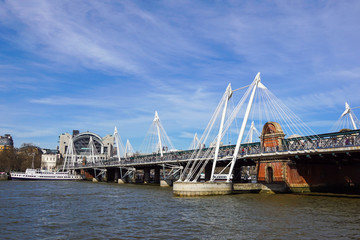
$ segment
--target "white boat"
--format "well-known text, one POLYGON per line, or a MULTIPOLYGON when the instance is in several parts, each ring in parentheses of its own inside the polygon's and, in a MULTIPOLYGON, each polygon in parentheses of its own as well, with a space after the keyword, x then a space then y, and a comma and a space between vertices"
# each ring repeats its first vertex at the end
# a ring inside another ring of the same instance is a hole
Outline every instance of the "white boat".
POLYGON ((80 175, 70 173, 69 171, 63 172, 54 172, 43 170, 38 169, 34 169, 28 168, 30 169, 26 169, 25 173, 23 172, 11 172, 10 175, 12 180, 80 180, 82 179, 80 175))

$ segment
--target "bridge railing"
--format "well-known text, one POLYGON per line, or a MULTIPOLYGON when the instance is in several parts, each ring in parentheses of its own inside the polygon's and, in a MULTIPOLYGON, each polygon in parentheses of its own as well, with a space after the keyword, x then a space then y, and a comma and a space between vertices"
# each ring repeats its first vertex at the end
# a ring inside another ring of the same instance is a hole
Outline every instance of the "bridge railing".
POLYGON ((349 147, 356 146, 360 146, 360 130, 352 130, 354 131, 339 132, 308 136, 285 139, 283 139, 281 146, 273 147, 261 147, 259 142, 257 145, 247 146, 243 146, 239 154, 244 155, 248 155, 266 153, 278 152, 301 151, 311 150, 318 149, 327 149, 349 147))
MULTIPOLYGON (((250 157, 255 154, 268 153, 311 150, 318 149, 342 148, 345 147, 360 146, 360 130, 353 130, 355 131, 339 132, 316 135, 284 139, 282 141, 282 146, 265 148, 261 146, 260 142, 243 144, 241 146, 238 155, 239 158, 250 157)), ((85 167, 101 167, 113 165, 118 165, 152 163, 157 163, 182 160, 191 160, 194 156, 194 150, 187 150, 183 151, 176 151, 164 153, 162 158, 158 153, 139 155, 127 158, 124 158, 119 162, 117 158, 112 158, 104 160, 100 162, 92 163, 88 163, 84 165, 78 164, 78 167, 82 166, 85 167)), ((230 159, 234 152, 235 145, 227 145, 225 146, 221 146, 219 150, 219 159, 225 158, 230 159)), ((209 150, 209 148, 204 148, 199 155, 209 150)))

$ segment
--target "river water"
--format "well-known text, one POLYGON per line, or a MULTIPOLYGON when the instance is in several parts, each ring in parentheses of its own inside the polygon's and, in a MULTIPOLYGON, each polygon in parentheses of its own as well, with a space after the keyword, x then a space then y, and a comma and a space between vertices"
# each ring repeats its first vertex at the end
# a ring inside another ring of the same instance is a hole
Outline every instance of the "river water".
POLYGON ((139 185, 128 184, 124 185, 104 183, 80 182, 66 182, 46 181, 42 182, 20 181, 1 181, 0 186, 0 239, 7 239, 360 239, 360 199, 354 198, 314 196, 287 194, 276 195, 252 194, 243 194, 223 196, 185 198, 174 197, 171 188, 162 188, 157 186, 139 185))

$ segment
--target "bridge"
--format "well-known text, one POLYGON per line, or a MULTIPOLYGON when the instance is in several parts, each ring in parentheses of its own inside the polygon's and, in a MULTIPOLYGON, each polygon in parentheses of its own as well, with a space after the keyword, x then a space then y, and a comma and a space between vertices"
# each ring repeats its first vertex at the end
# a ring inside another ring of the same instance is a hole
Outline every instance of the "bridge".
POLYGON ((97 160, 95 145, 90 140, 87 155, 81 156, 79 161, 71 141, 64 162, 64 168, 85 173, 91 178, 97 178, 104 176, 111 181, 127 182, 136 181, 136 172, 142 171, 142 181, 148 184, 152 172, 154 182, 161 182, 165 185, 174 183, 174 193, 178 195, 191 195, 226 194, 236 189, 248 189, 251 184, 241 185, 243 179, 244 167, 254 166, 256 170, 256 183, 250 189, 259 189, 271 191, 300 191, 325 190, 329 188, 340 190, 358 191, 360 182, 360 132, 357 128, 359 122, 348 103, 345 104, 345 110, 337 124, 344 129, 324 134, 316 134, 304 123, 283 103, 272 94, 262 83, 259 72, 250 85, 233 90, 229 84, 200 139, 196 134, 190 150, 179 151, 175 150, 160 121, 159 115, 156 111, 150 131, 148 154, 134 154, 129 139, 124 148, 116 127, 114 133, 116 148, 116 154, 110 158, 97 160), (237 91, 244 91, 234 109, 229 109, 229 101, 237 91), (235 146, 222 144, 227 136, 234 132, 238 133, 235 146), (238 119, 242 120, 241 128, 234 131, 232 127, 237 125, 238 119), (256 126, 263 129, 260 133, 256 126))

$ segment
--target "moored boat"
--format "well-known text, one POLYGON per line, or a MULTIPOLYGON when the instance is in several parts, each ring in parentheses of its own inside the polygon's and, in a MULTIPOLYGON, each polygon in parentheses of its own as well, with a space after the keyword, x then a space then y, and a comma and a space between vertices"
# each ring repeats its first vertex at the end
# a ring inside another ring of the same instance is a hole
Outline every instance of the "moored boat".
POLYGON ((26 169, 25 173, 23 172, 12 172, 11 171, 10 176, 12 180, 80 180, 82 179, 80 175, 74 174, 68 171, 60 172, 54 172, 43 170, 37 169, 33 169, 29 168, 31 169, 26 169))

